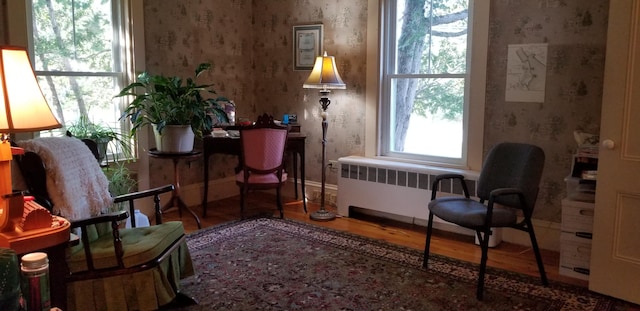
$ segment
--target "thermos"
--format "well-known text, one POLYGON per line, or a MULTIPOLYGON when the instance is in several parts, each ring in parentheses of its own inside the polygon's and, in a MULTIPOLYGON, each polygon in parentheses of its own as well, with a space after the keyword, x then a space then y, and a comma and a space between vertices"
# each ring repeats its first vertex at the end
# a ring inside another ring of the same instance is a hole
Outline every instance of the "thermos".
POLYGON ((51 308, 50 291, 49 274, 49 266, 47 254, 42 252, 28 253, 22 257, 21 268, 22 280, 21 284, 24 303, 27 311, 49 311, 51 308))

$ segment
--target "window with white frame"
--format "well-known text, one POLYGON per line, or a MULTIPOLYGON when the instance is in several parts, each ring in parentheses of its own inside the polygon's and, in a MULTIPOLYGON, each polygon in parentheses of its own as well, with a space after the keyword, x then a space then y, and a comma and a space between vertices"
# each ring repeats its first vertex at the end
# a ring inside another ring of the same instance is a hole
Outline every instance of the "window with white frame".
MULTIPOLYGON (((29 31, 32 62, 42 90, 52 110, 63 127, 63 132, 73 126, 76 133, 95 128, 99 131, 114 131, 119 139, 131 142, 128 136, 129 124, 120 118, 122 111, 122 99, 113 99, 114 95, 131 81, 133 51, 130 43, 131 31, 127 22, 131 20, 127 0, 27 0, 27 14, 30 19, 29 31)), ((122 156, 121 144, 112 141, 107 150, 108 156, 113 157, 122 156)), ((48 131, 40 134, 59 136, 65 133, 48 131)))
MULTIPOLYGON (((380 156, 416 160, 468 168, 469 120, 473 117, 483 119, 483 109, 475 116, 471 115, 473 102, 470 95, 473 80, 471 73, 473 67, 471 63, 474 46, 479 40, 472 41, 474 0, 384 0, 382 8, 382 76, 380 118, 380 156)), ((477 44, 486 51, 486 36, 483 44, 477 44)), ((481 70, 477 75, 485 75, 484 66, 480 66, 481 70)), ((484 96, 484 84, 478 87, 484 96)), ((484 106, 484 97, 478 105, 484 106)), ((484 83, 484 78, 477 83, 484 83)))

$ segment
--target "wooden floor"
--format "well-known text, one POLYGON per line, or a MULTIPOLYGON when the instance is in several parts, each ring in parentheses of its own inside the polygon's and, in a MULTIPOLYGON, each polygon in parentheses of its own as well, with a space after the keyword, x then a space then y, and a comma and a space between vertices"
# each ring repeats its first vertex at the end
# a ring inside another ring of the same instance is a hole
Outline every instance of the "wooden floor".
MULTIPOLYGON (((310 220, 309 215, 304 213, 302 201, 285 198, 284 217, 317 225, 350 232, 356 234, 382 240, 420 250, 424 249, 426 231, 424 227, 387 220, 364 215, 358 215, 347 218, 338 218, 332 221, 322 222, 310 220)), ((489 251, 488 265, 494 267, 539 277, 535 259, 531 248, 504 242, 489 251)), ((473 238, 442 232, 435 232, 432 238, 431 251, 438 254, 470 262, 479 263, 481 253, 479 247, 474 244, 473 238)), ((230 221, 240 219, 239 197, 238 196, 209 203, 207 210, 207 217, 203 219, 201 206, 192 207, 193 211, 199 216, 203 228, 230 221)), ((279 215, 275 206, 275 196, 267 193, 251 193, 247 204, 249 208, 245 212, 245 218, 257 215, 279 215)), ((564 276, 558 274, 559 254, 555 252, 543 250, 542 254, 546 272, 550 281, 558 281, 588 287, 588 282, 564 276)), ((164 221, 181 219, 188 233, 198 229, 194 217, 184 210, 180 218, 177 209, 170 209, 164 215, 164 221)), ((316 211, 320 207, 316 204, 308 203, 308 213, 316 211)), ((336 208, 327 208, 334 212, 336 208)))

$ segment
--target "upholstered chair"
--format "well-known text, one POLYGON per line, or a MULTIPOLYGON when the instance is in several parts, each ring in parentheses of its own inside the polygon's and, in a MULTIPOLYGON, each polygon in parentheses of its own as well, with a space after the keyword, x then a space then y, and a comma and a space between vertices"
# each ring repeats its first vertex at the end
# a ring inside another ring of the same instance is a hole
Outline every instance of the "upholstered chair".
POLYGON ((246 198, 250 190, 275 189, 276 193, 277 206, 282 219, 283 215, 283 205, 281 195, 281 189, 287 179, 287 174, 284 169, 284 155, 288 133, 287 127, 282 126, 275 124, 273 117, 266 114, 262 114, 254 125, 240 128, 241 151, 242 149, 240 160, 241 169, 236 176, 236 183, 240 187, 241 201, 241 217, 244 218, 244 213, 246 202, 246 198))
POLYGON ((536 259, 542 282, 544 286, 548 284, 539 248, 537 243, 531 218, 537 197, 545 159, 544 152, 540 147, 528 144, 518 143, 500 143, 492 148, 485 159, 477 184, 477 200, 471 198, 466 181, 462 175, 454 174, 438 175, 433 182, 431 200, 428 204, 429 212, 423 266, 428 269, 429 249, 433 226, 434 215, 444 220, 475 231, 482 251, 476 295, 479 301, 483 298, 484 281, 488 256, 489 240, 492 233, 492 228, 508 227, 527 232, 530 237, 531 243, 536 259), (437 197, 440 183, 450 181, 461 184, 465 196, 455 196, 437 197), (520 212, 523 219, 517 219, 520 212))

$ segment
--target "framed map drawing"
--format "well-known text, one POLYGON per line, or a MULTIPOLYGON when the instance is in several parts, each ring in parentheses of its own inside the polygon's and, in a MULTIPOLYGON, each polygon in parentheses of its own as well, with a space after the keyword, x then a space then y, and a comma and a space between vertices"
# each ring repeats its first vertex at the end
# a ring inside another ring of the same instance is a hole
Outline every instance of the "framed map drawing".
POLYGON ((307 25, 293 26, 293 46, 294 70, 312 70, 316 57, 321 55, 322 51, 323 35, 323 24, 318 24, 316 25, 307 25))
POLYGON ((505 99, 508 102, 536 102, 540 103, 544 102, 545 96, 546 73, 547 67, 547 54, 548 44, 516 44, 508 46, 507 69, 505 99))

